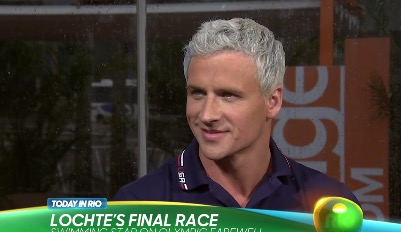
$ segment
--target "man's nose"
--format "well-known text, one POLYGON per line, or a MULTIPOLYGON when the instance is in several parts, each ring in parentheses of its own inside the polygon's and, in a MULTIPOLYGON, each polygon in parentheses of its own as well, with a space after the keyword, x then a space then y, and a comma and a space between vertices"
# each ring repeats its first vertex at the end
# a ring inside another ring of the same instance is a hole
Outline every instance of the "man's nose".
POLYGON ((215 96, 209 96, 211 97, 207 97, 202 107, 202 110, 200 114, 200 119, 205 123, 211 123, 211 122, 219 120, 221 115, 220 109, 219 105, 218 100, 215 96))

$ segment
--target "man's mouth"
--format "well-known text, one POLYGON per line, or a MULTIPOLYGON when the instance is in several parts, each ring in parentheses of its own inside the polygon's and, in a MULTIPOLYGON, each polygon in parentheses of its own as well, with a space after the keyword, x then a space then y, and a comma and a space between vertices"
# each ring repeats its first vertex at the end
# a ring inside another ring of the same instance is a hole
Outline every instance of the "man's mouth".
POLYGON ((210 141, 216 141, 222 139, 222 138, 225 134, 227 132, 223 130, 209 129, 205 128, 201 128, 202 134, 202 136, 205 140, 210 141))

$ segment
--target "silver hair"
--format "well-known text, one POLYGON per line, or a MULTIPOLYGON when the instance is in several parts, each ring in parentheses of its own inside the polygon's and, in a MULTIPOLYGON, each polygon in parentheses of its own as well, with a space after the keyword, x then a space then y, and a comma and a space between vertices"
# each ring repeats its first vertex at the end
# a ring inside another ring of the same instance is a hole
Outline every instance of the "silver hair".
POLYGON ((235 51, 242 52, 254 60, 257 68, 258 75, 258 79, 262 93, 266 95, 270 94, 277 85, 282 84, 285 70, 285 54, 281 42, 275 39, 273 33, 266 27, 250 19, 235 18, 230 20, 219 20, 204 22, 188 44, 184 48, 185 57, 183 62, 185 79, 188 80, 187 72, 191 58, 195 56, 204 56, 211 55, 227 51, 235 51))

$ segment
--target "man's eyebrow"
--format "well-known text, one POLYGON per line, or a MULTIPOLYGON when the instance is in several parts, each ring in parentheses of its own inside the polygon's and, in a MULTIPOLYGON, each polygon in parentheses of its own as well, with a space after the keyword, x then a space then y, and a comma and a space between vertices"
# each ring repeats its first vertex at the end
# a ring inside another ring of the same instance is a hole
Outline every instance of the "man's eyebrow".
MULTIPOLYGON (((220 93, 229 92, 227 93, 232 93, 238 95, 242 95, 243 93, 244 92, 235 88, 217 88, 215 91, 215 92, 220 93)), ((204 88, 192 85, 187 85, 186 88, 188 90, 199 90, 203 91, 205 90, 204 88)))
POLYGON ((242 93, 244 92, 240 90, 235 88, 219 88, 215 91, 220 92, 225 92, 232 93, 238 95, 244 94, 242 93))

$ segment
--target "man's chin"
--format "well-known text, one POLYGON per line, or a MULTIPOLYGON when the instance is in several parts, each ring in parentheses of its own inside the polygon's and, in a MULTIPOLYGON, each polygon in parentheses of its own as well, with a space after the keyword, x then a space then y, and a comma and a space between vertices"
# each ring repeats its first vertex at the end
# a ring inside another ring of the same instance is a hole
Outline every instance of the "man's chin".
POLYGON ((203 152, 201 149, 201 155, 208 160, 217 162, 220 161, 224 160, 227 156, 227 153, 225 152, 208 151, 203 150, 203 152))

